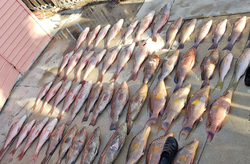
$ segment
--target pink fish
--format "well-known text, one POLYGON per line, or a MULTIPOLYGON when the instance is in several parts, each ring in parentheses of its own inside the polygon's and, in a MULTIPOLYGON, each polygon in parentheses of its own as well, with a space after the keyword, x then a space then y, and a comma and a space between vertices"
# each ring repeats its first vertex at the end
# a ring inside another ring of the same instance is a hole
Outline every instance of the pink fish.
POLYGON ((75 53, 75 55, 74 55, 70 58, 69 63, 67 67, 67 69, 63 78, 64 82, 67 78, 67 77, 77 64, 79 60, 83 54, 83 49, 80 50, 75 53))
POLYGON ((27 117, 25 114, 24 116, 23 116, 15 121, 12 125, 8 133, 3 147, 0 151, 0 157, 2 156, 7 147, 8 146, 9 146, 14 137, 18 134, 21 129, 23 124, 27 117))
POLYGON ((64 101, 62 109, 60 113, 57 118, 58 118, 58 121, 60 121, 65 111, 68 111, 70 106, 75 99, 78 93, 82 86, 82 84, 80 84, 75 87, 70 89, 70 91, 67 95, 64 101))
POLYGON ((83 77, 80 83, 82 83, 83 84, 86 80, 89 75, 95 67, 99 64, 106 52, 106 49, 104 49, 104 50, 100 52, 94 56, 91 57, 88 63, 88 64, 85 69, 83 75, 83 77))
POLYGON ((97 81, 98 81, 102 82, 104 77, 104 75, 113 63, 117 57, 118 54, 122 46, 120 45, 116 47, 111 50, 105 55, 102 66, 102 69, 100 73, 99 77, 97 81))
POLYGON ((114 82, 113 82, 109 84, 102 92, 93 111, 93 115, 91 121, 90 120, 90 125, 94 126, 96 122, 97 118, 103 111, 111 100, 112 98, 115 86, 114 87, 114 82))
POLYGON ((74 103, 73 109, 71 111, 71 115, 67 122, 66 121, 66 125, 68 125, 69 126, 72 122, 77 114, 80 110, 84 103, 88 97, 89 94, 92 87, 92 81, 87 81, 82 87, 77 96, 74 103))
POLYGON ((34 156, 32 157, 31 162, 33 159, 35 163, 36 162, 38 155, 39 152, 45 142, 47 141, 55 127, 58 121, 56 117, 55 119, 54 119, 47 124, 44 128, 41 133, 38 141, 37 144, 34 156))
POLYGON ((103 84, 101 83, 100 82, 97 86, 92 89, 90 95, 88 97, 87 104, 85 110, 85 114, 82 120, 82 122, 85 121, 87 121, 89 116, 89 114, 92 110, 94 106, 95 103, 99 97, 100 94, 103 87, 103 84))
POLYGON ((61 73, 68 63, 70 59, 74 53, 74 51, 72 51, 70 52, 64 56, 60 66, 59 65, 57 76, 59 77, 61 73))
POLYGON ((46 118, 45 118, 37 123, 38 124, 35 124, 31 130, 27 139, 26 144, 23 150, 19 155, 17 158, 19 158, 20 161, 23 157, 25 153, 30 146, 33 142, 38 136, 42 130, 45 125, 48 121, 49 120, 47 116, 46 118))
POLYGON ((166 6, 161 9, 157 17, 156 18, 154 25, 152 29, 152 39, 155 43, 157 40, 156 34, 162 29, 162 28, 167 22, 169 18, 170 14, 170 9, 171 7, 169 3, 167 3, 166 6))
POLYGON ((53 81, 52 81, 48 83, 44 86, 42 88, 39 93, 34 105, 33 109, 34 111, 36 107, 39 103, 42 98, 46 95, 50 88, 53 83, 53 81))
POLYGON ((101 29, 101 30, 98 34, 95 41, 94 45, 91 51, 94 51, 100 42, 106 35, 107 34, 109 29, 110 29, 111 25, 109 24, 107 25, 101 29))
POLYGON ((124 67, 131 57, 133 53, 135 45, 135 43, 132 43, 132 44, 128 46, 123 50, 119 56, 118 60, 117 67, 116 71, 110 81, 114 79, 116 82, 117 77, 118 79, 119 74, 124 68, 124 67))
POLYGON ((80 76, 82 71, 87 64, 91 57, 93 56, 94 52, 95 51, 92 51, 90 52, 86 55, 82 57, 78 65, 75 70, 77 70, 75 72, 75 76, 74 81, 77 81, 80 76))
POLYGON ((124 45, 125 44, 128 37, 132 34, 136 27, 139 21, 137 19, 136 21, 132 23, 128 26, 127 30, 122 39, 122 44, 124 45))
POLYGON ((141 21, 138 29, 136 35, 134 42, 136 43, 136 46, 138 46, 138 44, 140 40, 140 39, 143 34, 148 28, 152 22, 155 14, 155 11, 154 10, 152 11, 145 16, 143 17, 141 21))
POLYGON ((88 28, 90 27, 86 27, 80 34, 77 40, 75 49, 74 50, 75 53, 78 49, 86 39, 87 37, 87 35, 90 29, 88 28))
POLYGON ((108 49, 108 47, 110 43, 119 33, 122 27, 124 20, 125 19, 121 19, 116 23, 115 23, 111 29, 110 29, 108 34, 107 35, 105 45, 105 49, 108 49))
POLYGON ((86 49, 88 51, 91 44, 93 42, 97 35, 101 27, 99 24, 98 26, 94 27, 96 28, 91 31, 87 40, 87 44, 86 49))
POLYGON ((57 106, 63 99, 68 93, 69 90, 72 84, 72 83, 73 82, 69 81, 63 85, 58 92, 55 98, 52 108, 48 114, 51 114, 52 115, 54 111, 57 106))
POLYGON ((144 41, 140 46, 135 54, 134 61, 134 65, 132 73, 130 79, 132 79, 134 82, 136 79, 141 65, 148 55, 149 54, 149 50, 147 41, 144 41))
POLYGON ((38 113, 40 113, 41 114, 43 110, 49 102, 55 95, 61 86, 63 82, 61 81, 57 82, 59 83, 53 85, 50 89, 45 99, 41 108, 38 113))
POLYGON ((24 126, 19 135, 17 141, 15 148, 12 152, 11 150, 12 157, 14 155, 17 149, 22 143, 25 138, 26 138, 34 124, 35 123, 35 119, 33 119, 33 120, 29 122, 24 126))

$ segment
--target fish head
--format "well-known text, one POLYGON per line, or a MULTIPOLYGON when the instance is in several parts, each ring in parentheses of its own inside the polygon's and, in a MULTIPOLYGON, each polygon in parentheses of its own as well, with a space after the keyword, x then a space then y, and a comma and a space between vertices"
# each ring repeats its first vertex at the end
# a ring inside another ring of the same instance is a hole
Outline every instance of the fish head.
POLYGON ((122 26, 123 22, 124 24, 124 19, 121 19, 116 23, 120 26, 122 26))
POLYGON ((100 136, 101 134, 101 130, 99 126, 94 130, 97 135, 100 136))
POLYGON ((75 124, 72 128, 73 131, 77 132, 78 128, 77 129, 77 124, 75 124))
POLYGON ((45 118, 40 122, 44 124, 48 122, 49 118, 47 117, 45 118))
POLYGON ((199 143, 199 141, 195 139, 194 140, 185 146, 188 150, 190 152, 195 152, 197 150, 199 143))
POLYGON ((122 87, 123 88, 128 89, 128 86, 126 81, 123 81, 121 85, 122 87))
POLYGON ((146 98, 148 91, 148 85, 147 84, 143 84, 140 89, 140 94, 142 95, 143 94, 146 98))
POLYGON ((182 88, 186 89, 184 90, 184 94, 189 94, 190 90, 191 90, 191 86, 193 86, 189 83, 187 84, 182 88))
POLYGON ((188 50, 187 54, 191 54, 195 56, 196 56, 197 53, 197 49, 194 47, 192 47, 192 48, 188 50))
POLYGON ((150 133, 151 129, 150 125, 146 124, 145 124, 144 128, 143 132, 144 130, 144 135, 142 136, 143 138, 143 140, 147 140, 148 137, 150 133))
POLYGON ((224 95, 225 98, 228 99, 228 100, 230 103, 232 98, 233 92, 233 90, 228 90, 224 95))

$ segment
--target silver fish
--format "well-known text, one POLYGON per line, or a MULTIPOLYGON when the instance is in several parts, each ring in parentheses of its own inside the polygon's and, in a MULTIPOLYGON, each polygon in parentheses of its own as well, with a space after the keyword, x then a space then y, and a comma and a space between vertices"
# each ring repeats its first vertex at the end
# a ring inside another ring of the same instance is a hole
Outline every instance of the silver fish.
POLYGON ((127 30, 122 39, 122 44, 124 45, 125 44, 128 37, 132 34, 136 27, 139 21, 137 20, 135 21, 129 25, 129 28, 128 26, 127 30))

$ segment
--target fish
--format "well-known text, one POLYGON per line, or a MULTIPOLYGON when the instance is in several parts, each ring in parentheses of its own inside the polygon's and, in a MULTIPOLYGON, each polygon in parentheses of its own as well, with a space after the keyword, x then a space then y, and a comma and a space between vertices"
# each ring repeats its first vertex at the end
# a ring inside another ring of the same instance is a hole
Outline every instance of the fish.
POLYGON ((46 106, 50 101, 56 94, 57 92, 60 88, 63 82, 62 80, 52 86, 49 90, 45 99, 41 108, 38 113, 41 114, 44 109, 46 106))
POLYGON ((86 39, 90 29, 89 27, 86 27, 80 34, 77 40, 75 49, 74 50, 75 53, 78 49, 86 39))
POLYGON ((166 49, 170 49, 171 45, 173 42, 182 24, 182 17, 179 17, 176 21, 172 22, 172 23, 169 27, 166 33, 166 49))
POLYGON ((10 154, 12 154, 12 157, 14 155, 17 149, 22 143, 23 141, 28 135, 36 120, 34 119, 32 120, 25 125, 22 129, 18 137, 16 145, 14 150, 13 151, 12 150, 10 154))
POLYGON ((77 130, 77 125, 75 124, 64 136, 62 140, 61 145, 59 151, 59 156, 57 161, 56 164, 60 164, 63 158, 67 152, 70 147, 71 147, 72 143, 73 140, 76 134, 78 129, 77 130))
POLYGON ((246 25, 246 16, 243 16, 234 23, 231 34, 228 39, 229 43, 228 44, 224 49, 223 47, 223 50, 227 50, 231 51, 233 47, 235 42, 238 41, 246 25))
POLYGON ((113 97, 111 105, 111 114, 110 112, 111 121, 110 130, 114 130, 118 128, 119 124, 118 123, 119 116, 121 115, 124 108, 128 101, 129 97, 129 93, 128 86, 126 81, 123 81, 119 87, 116 90, 113 97))
POLYGON ((221 96, 215 100, 214 101, 210 106, 207 118, 206 127, 207 137, 210 142, 211 142, 213 138, 216 131, 218 132, 221 130, 223 122, 225 118, 229 112, 231 104, 232 94, 233 96, 233 91, 231 90, 230 89, 227 93, 221 96))
POLYGON ((88 51, 91 44, 93 42, 97 35, 100 30, 101 26, 99 25, 95 27, 89 34, 89 36, 86 43, 86 50, 88 51))
POLYGON ((111 137, 107 143, 101 154, 97 164, 109 164, 113 163, 119 154, 125 142, 127 135, 127 125, 124 121, 124 123, 120 125, 118 129, 116 129, 116 130, 111 137))
POLYGON ((97 103, 94 109, 93 110, 93 115, 91 121, 90 120, 90 125, 94 126, 98 117, 103 111, 109 103, 111 101, 113 94, 115 86, 114 83, 115 82, 111 82, 101 93, 101 94, 98 99, 97 103))
POLYGON ((84 71, 83 76, 80 83, 83 84, 86 80, 89 75, 93 70, 100 62, 105 54, 107 50, 105 49, 103 50, 94 56, 91 57, 89 61, 87 66, 86 67, 84 71))
POLYGON ((203 40, 209 32, 211 28, 213 20, 212 22, 212 19, 211 19, 208 21, 203 25, 196 38, 195 43, 193 47, 197 48, 198 46, 203 40))
POLYGON ((110 43, 119 33, 122 27, 124 20, 125 19, 120 19, 119 21, 115 23, 111 29, 110 29, 108 33, 105 42, 106 40, 105 45, 105 49, 108 49, 108 47, 110 43))
POLYGON ((95 40, 95 42, 93 48, 92 47, 91 51, 94 51, 102 39, 104 39, 109 30, 111 26, 109 23, 108 25, 107 25, 101 29, 101 30, 98 34, 95 40))
POLYGON ((41 164, 46 164, 47 160, 48 160, 49 156, 53 155, 54 151, 55 151, 57 146, 62 139, 64 131, 66 126, 65 127, 65 123, 63 123, 55 129, 51 134, 50 138, 49 139, 49 144, 47 148, 47 150, 45 154, 46 155, 42 161, 41 164))
POLYGON ((144 74, 143 83, 148 83, 151 78, 155 72, 159 64, 160 60, 160 59, 156 52, 153 53, 153 54, 149 56, 148 60, 144 68, 144 74))
POLYGON ((190 142, 190 143, 186 145, 178 151, 173 161, 173 164, 192 164, 196 153, 197 148, 198 150, 199 141, 195 139, 194 140, 190 142))
POLYGON ((175 51, 169 55, 164 58, 161 69, 161 73, 159 74, 158 79, 162 79, 164 80, 173 70, 177 63, 179 56, 180 53, 179 52, 181 51, 177 50, 175 51))
POLYGON ((57 118, 58 120, 59 121, 60 121, 65 111, 68 111, 71 104, 72 104, 76 97, 78 93, 82 86, 82 84, 80 84, 76 86, 72 88, 71 88, 66 97, 64 101, 62 109, 60 113, 57 118))
POLYGON ((148 123, 153 123, 154 125, 157 121, 159 113, 162 115, 163 115, 164 109, 167 99, 167 93, 164 80, 159 80, 155 87, 152 91, 150 95, 148 107, 148 110, 150 110, 150 117, 148 121, 148 123))
POLYGON ((142 108, 147 97, 148 90, 148 86, 147 84, 143 84, 132 96, 129 102, 129 105, 126 117, 126 122, 128 126, 127 131, 129 132, 126 134, 129 134, 132 128, 133 124, 133 123, 137 117, 141 109, 142 108))
POLYGON ((219 80, 217 84, 214 88, 214 91, 217 87, 221 87, 220 88, 221 91, 223 87, 223 83, 224 79, 228 72, 230 68, 232 63, 233 57, 232 53, 230 53, 226 55, 222 60, 220 64, 219 73, 219 80))
POLYGON ((115 47, 109 51, 108 51, 103 60, 102 68, 100 72, 99 79, 98 77, 97 83, 98 81, 102 82, 104 77, 104 75, 108 70, 113 63, 116 59, 119 52, 122 46, 120 45, 116 47, 115 47))
POLYGON ((75 70, 75 77, 73 81, 74 81, 76 82, 80 76, 82 71, 87 64, 91 57, 93 56, 94 52, 95 51, 90 51, 88 54, 82 57, 78 65, 75 70))
POLYGON ((14 138, 20 131, 21 130, 24 123, 27 117, 28 116, 24 115, 23 116, 17 119, 11 126, 9 131, 8 132, 6 139, 5 139, 3 148, 0 151, 0 157, 1 157, 6 149, 10 144, 11 142, 14 138))
POLYGON ((186 85, 175 92, 171 95, 166 106, 164 116, 162 117, 163 119, 163 121, 161 125, 161 128, 165 130, 165 132, 169 132, 168 131, 171 125, 172 121, 177 119, 182 109, 186 106, 187 102, 187 99, 191 89, 191 84, 186 84, 186 85))
POLYGON ((131 143, 130 143, 126 159, 126 164, 133 164, 137 163, 139 159, 143 156, 146 148, 148 138, 150 134, 151 128, 149 125, 145 124, 144 128, 137 134, 135 136, 131 141, 131 143))
POLYGON ((74 69, 82 55, 83 55, 83 51, 84 53, 83 49, 81 49, 74 54, 76 55, 74 55, 69 59, 69 63, 68 64, 67 69, 64 76, 62 80, 65 81, 72 70, 74 69))
POLYGON ((195 19, 193 19, 184 25, 183 29, 182 29, 179 39, 179 47, 176 49, 182 49, 184 48, 184 44, 192 33, 193 33, 196 25, 197 19, 193 18, 195 19))
POLYGON ((36 99, 35 103, 33 107, 33 111, 34 111, 36 107, 44 96, 46 95, 53 83, 53 81, 50 81, 50 82, 43 86, 38 95, 36 99))
POLYGON ((209 85, 209 80, 212 78, 214 71, 219 59, 219 52, 217 48, 207 54, 203 59, 203 60, 200 66, 201 70, 201 75, 203 82, 201 88, 205 86, 205 85, 209 85))
POLYGON ((182 56, 181 55, 180 61, 178 63, 176 73, 174 80, 175 80, 176 86, 173 92, 174 92, 180 88, 185 80, 187 76, 187 75, 192 69, 195 63, 195 59, 197 54, 197 49, 194 47, 190 49, 182 56))
POLYGON ((45 118, 34 125, 31 130, 28 136, 25 146, 23 150, 19 155, 17 158, 19 158, 19 162, 22 159, 25 153, 30 146, 33 142, 39 135, 43 128, 45 126, 49 119, 48 118, 47 116, 46 118, 45 118))
POLYGON ((198 124, 201 118, 203 113, 205 112, 208 101, 210 89, 210 87, 208 84, 201 89, 194 93, 188 102, 185 113, 183 121, 182 131, 181 129, 179 136, 180 138, 180 135, 185 135, 187 139, 192 129, 194 123, 198 124))
POLYGON ((69 81, 66 83, 61 87, 56 95, 55 99, 53 103, 52 107, 53 108, 49 111, 48 116, 49 114, 52 115, 57 106, 65 97, 68 93, 68 91, 69 91, 72 84, 72 81, 69 81))
POLYGON ((74 164, 76 162, 77 158, 82 150, 85 144, 87 136, 87 128, 84 126, 76 135, 73 140, 72 144, 67 155, 66 160, 66 164, 74 164))
POLYGON ((85 113, 83 118, 82 121, 83 122, 88 120, 89 114, 92 110, 96 101, 98 100, 100 94, 103 87, 103 83, 100 83, 94 87, 91 91, 88 97, 87 104, 85 109, 85 113))
POLYGON ((136 53, 135 54, 133 65, 133 68, 131 76, 129 79, 130 80, 131 78, 134 82, 136 80, 140 67, 143 62, 147 57, 149 53, 149 50, 147 41, 143 41, 143 42, 139 47, 136 53))
POLYGON ((231 87, 235 91, 236 88, 239 80, 245 73, 245 72, 249 65, 250 61, 250 50, 249 48, 246 52, 241 55, 240 59, 238 59, 236 64, 235 65, 234 76, 232 78, 231 82, 228 87, 225 91, 224 93, 226 93, 231 87))
POLYGON ((73 109, 71 111, 71 115, 66 123, 66 125, 68 125, 69 126, 72 122, 81 108, 88 97, 89 94, 92 87, 92 81, 87 81, 82 87, 78 94, 77 95, 74 102, 73 109))
POLYGON ((91 164, 94 160, 96 156, 98 153, 101 142, 101 131, 100 127, 97 127, 91 134, 89 137, 83 150, 82 156, 80 164, 91 164))
POLYGON ((158 14, 152 27, 152 41, 156 42, 157 41, 157 37, 156 36, 159 31, 161 31, 162 27, 166 24, 169 18, 170 14, 170 9, 171 7, 169 3, 167 3, 160 11, 158 14))
POLYGON ((54 119, 47 124, 42 131, 39 137, 39 139, 37 143, 36 149, 34 155, 30 161, 34 160, 34 162, 36 162, 38 155, 39 152, 43 145, 48 139, 53 131, 58 121, 56 117, 55 119, 54 119))
POLYGON ((118 78, 119 74, 124 68, 127 62, 128 62, 132 55, 134 50, 135 44, 136 43, 132 43, 123 50, 122 51, 119 56, 118 59, 117 67, 116 71, 110 81, 112 81, 114 78, 115 82, 117 78, 118 78))
POLYGON ((155 13, 155 12, 153 9, 152 11, 145 16, 144 16, 140 22, 139 27, 137 31, 136 36, 134 41, 136 44, 136 46, 138 46, 140 39, 143 34, 148 28, 151 24, 153 20, 155 13))
POLYGON ((218 43, 222 38, 222 37, 224 34, 226 30, 227 20, 228 19, 224 19, 222 20, 217 24, 215 28, 213 37, 212 41, 213 43, 209 49, 208 50, 217 48, 218 47, 218 43))
POLYGON ((58 78, 61 74, 61 73, 68 63, 70 59, 74 53, 74 51, 72 51, 68 53, 64 56, 62 61, 58 69, 57 77, 58 75, 58 78))
POLYGON ((156 139, 149 145, 146 157, 146 161, 145 164, 158 164, 160 160, 162 152, 164 148, 164 145, 168 137, 173 137, 173 133, 168 133, 156 139))
POLYGON ((139 21, 137 20, 135 21, 128 26, 127 30, 122 38, 122 44, 124 45, 125 44, 127 39, 133 32, 137 26, 139 21))

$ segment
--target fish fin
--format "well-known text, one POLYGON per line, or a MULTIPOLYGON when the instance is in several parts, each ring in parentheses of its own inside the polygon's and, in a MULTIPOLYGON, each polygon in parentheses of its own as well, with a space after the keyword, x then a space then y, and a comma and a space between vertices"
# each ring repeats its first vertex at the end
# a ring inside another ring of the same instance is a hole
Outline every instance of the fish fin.
POLYGON ((53 107, 49 112, 47 115, 52 115, 56 107, 53 107))
POLYGON ((219 80, 217 84, 214 88, 213 91, 218 87, 220 87, 220 92, 222 90, 223 86, 223 81, 221 80, 219 80))
POLYGON ((152 41, 157 42, 157 36, 155 34, 152 38, 152 41))
POLYGON ((230 88, 234 88, 233 89, 234 92, 237 86, 238 82, 236 78, 236 76, 233 82, 232 82, 224 92, 224 95, 230 88))
POLYGON ((169 132, 168 131, 170 127, 171 123, 167 122, 163 122, 161 126, 161 128, 165 130, 165 132, 169 132))
MULTIPOLYGON (((213 45, 214 43, 214 37, 212 39, 213 45)), ((214 35, 214 31, 213 34, 214 35)))
POLYGON ((208 131, 207 133, 207 137, 210 142, 211 142, 214 136, 214 134, 213 133, 208 131))
POLYGON ((136 41, 135 44, 135 46, 138 46, 139 45, 139 41, 136 41))
POLYGON ((174 80, 175 84, 179 83, 177 81, 177 75, 175 73, 174 80))
POLYGON ((173 92, 173 93, 176 92, 180 87, 181 89, 182 83, 182 82, 178 82, 180 83, 177 83, 175 88, 173 92))
POLYGON ((83 116, 82 122, 86 122, 88 120, 89 114, 90 113, 85 113, 84 118, 83 116))
POLYGON ((61 71, 57 73, 57 77, 60 77, 61 73, 61 71))
POLYGON ((13 150, 8 154, 12 154, 12 157, 14 155, 17 149, 16 148, 13 150))
POLYGON ((228 42, 232 41, 231 40, 231 34, 228 38, 228 42))
POLYGON ((135 81, 137 77, 138 72, 136 73, 132 72, 132 73, 129 79, 128 80, 128 81, 132 80, 135 81))
POLYGON ((112 80, 116 81, 116 79, 117 79, 119 74, 115 72, 113 76, 110 80, 111 82, 112 80))
POLYGON ((163 116, 165 112, 165 111, 164 107, 160 112, 160 115, 163 116))
POLYGON ((248 44, 246 47, 246 48, 250 48, 250 40, 248 44))
POLYGON ((35 155, 31 158, 30 163, 33 159, 34 162, 36 162, 38 154, 33 154, 35 155))
POLYGON ((64 81, 66 81, 67 77, 67 75, 66 75, 61 79, 64 81))
POLYGON ((153 116, 152 117, 151 116, 147 122, 148 123, 156 124, 157 120, 157 117, 153 116))
POLYGON ((116 130, 118 126, 118 121, 113 121, 112 123, 111 121, 110 130, 116 130))
POLYGON ((0 158, 2 156, 5 150, 4 146, 0 151, 0 158))
POLYGON ((207 85, 209 85, 209 80, 204 80, 201 86, 201 89, 207 85))
POLYGON ((19 161, 22 159, 25 153, 23 150, 18 156, 17 159, 18 157, 19 161))
POLYGON ((233 43, 228 42, 230 43, 224 48, 221 50, 227 50, 231 51, 233 47, 233 43))
POLYGON ((74 79, 72 80, 76 82, 77 82, 78 78, 77 74, 74 79))
POLYGON ((221 124, 217 127, 217 131, 218 133, 221 129, 222 128, 222 124, 221 124))
POLYGON ((96 47, 95 46, 89 51, 95 51, 96 47))
POLYGON ((61 120, 64 113, 65 112, 63 112, 59 114, 57 118, 59 123, 60 119, 61 120))
POLYGON ((187 139, 190 134, 190 133, 192 129, 191 127, 183 127, 179 134, 179 140, 181 135, 185 135, 186 136, 185 141, 187 139))
POLYGON ((93 114, 92 118, 90 122, 90 125, 95 126, 98 115, 97 114, 93 114))
POLYGON ((214 42, 208 50, 214 49, 217 48, 218 44, 215 43, 214 42))
POLYGON ((177 49, 183 49, 184 47, 184 43, 180 43, 177 49))
POLYGON ((48 158, 46 157, 48 156, 45 156, 41 163, 42 164, 46 164, 48 158))
POLYGON ((105 75, 101 74, 98 79, 97 82, 100 82, 98 81, 102 82, 104 77, 104 76, 105 75))

